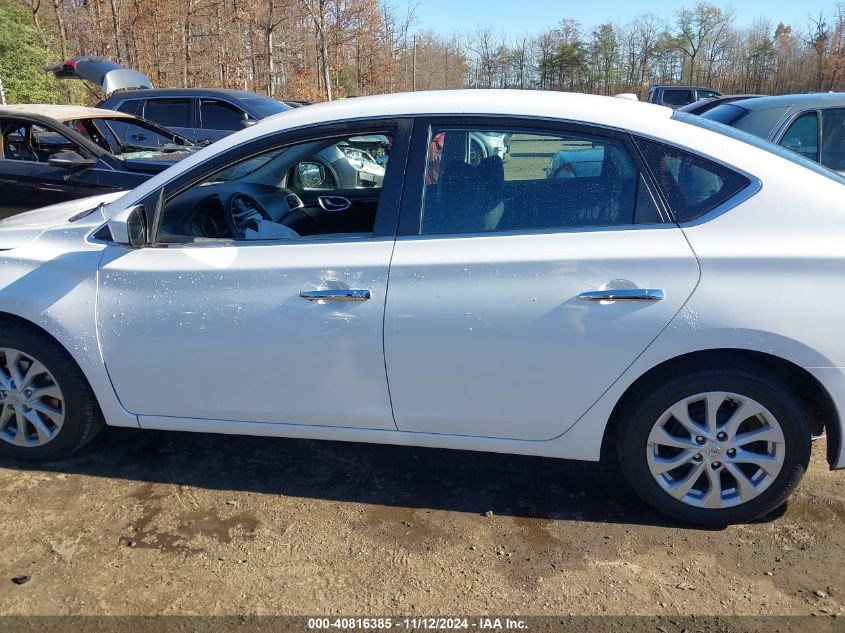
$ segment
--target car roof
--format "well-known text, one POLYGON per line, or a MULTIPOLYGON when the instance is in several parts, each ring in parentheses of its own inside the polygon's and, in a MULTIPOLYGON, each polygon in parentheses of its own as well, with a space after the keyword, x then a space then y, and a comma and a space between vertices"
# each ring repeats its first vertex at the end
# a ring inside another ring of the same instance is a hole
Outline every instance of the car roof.
POLYGON ((71 120, 91 118, 133 118, 132 115, 105 109, 70 105, 42 104, 15 104, 13 105, 0 106, 0 115, 34 115, 48 118, 63 122, 71 120))
POLYGON ((743 100, 740 107, 750 110, 759 110, 779 107, 788 108, 793 106, 810 107, 828 107, 841 105, 845 106, 845 93, 804 93, 800 94, 794 94, 759 97, 743 100))
POLYGON ((361 97, 313 104, 305 108, 297 108, 269 117, 254 126, 256 137, 261 129, 267 131, 272 127, 281 129, 325 122, 376 117, 382 118, 394 116, 479 115, 567 119, 619 128, 624 128, 643 118, 670 119, 673 109, 645 102, 607 96, 547 91, 471 89, 459 90, 425 91, 361 97))
POLYGON ((663 84, 653 85, 652 88, 673 89, 689 89, 704 90, 716 92, 721 92, 711 87, 695 85, 685 85, 663 84))
POLYGON ((177 97, 181 96, 188 97, 196 97, 221 95, 236 98, 258 98, 271 99, 266 95, 249 91, 231 89, 193 88, 163 88, 161 89, 130 89, 114 93, 105 101, 157 97, 177 97))

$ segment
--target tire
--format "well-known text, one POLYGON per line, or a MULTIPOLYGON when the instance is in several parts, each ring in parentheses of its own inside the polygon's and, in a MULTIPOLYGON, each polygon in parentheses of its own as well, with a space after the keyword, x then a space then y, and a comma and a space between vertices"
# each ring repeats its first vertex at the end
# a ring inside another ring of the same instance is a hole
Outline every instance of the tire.
POLYGON ((57 385, 58 391, 49 391, 62 397, 53 399, 48 396, 29 407, 10 400, 11 391, 0 389, 3 398, 0 409, 3 413, 0 424, 0 457, 23 461, 48 461, 67 457, 80 449, 93 439, 103 428, 104 422, 94 395, 82 371, 65 349, 53 339, 34 328, 4 323, 0 325, 0 373, 7 386, 12 373, 9 369, 10 357, 23 358, 15 363, 19 369, 27 367, 27 359, 32 359, 40 363, 46 371, 32 378, 32 385, 57 385), (36 414, 54 434, 44 442, 41 432, 31 424, 24 423, 25 430, 23 437, 32 437, 32 445, 17 445, 13 443, 12 430, 16 436, 18 422, 7 424, 5 410, 10 403, 13 407, 8 415, 20 419, 15 411, 26 409, 33 415, 32 411, 46 404, 63 414, 60 426, 54 425, 54 419, 41 413, 36 414))
POLYGON ((660 513, 683 523, 711 526, 721 526, 760 519, 782 505, 801 479, 809 463, 811 448, 810 432, 800 402, 783 382, 750 366, 739 366, 722 370, 700 369, 661 381, 654 381, 640 390, 620 419, 616 448, 621 468, 631 486, 644 501, 660 513), (750 442, 749 430, 772 441, 750 442), (713 427, 707 427, 708 410, 715 410, 713 427), (678 462, 684 462, 674 470, 652 474, 678 462), (691 433, 687 427, 700 428, 708 437, 691 433), (760 412, 745 419, 745 412, 760 412), (743 461, 749 459, 757 460, 760 465, 743 461), (677 441, 683 446, 666 446, 677 441), (688 492, 683 491, 695 480, 688 492))

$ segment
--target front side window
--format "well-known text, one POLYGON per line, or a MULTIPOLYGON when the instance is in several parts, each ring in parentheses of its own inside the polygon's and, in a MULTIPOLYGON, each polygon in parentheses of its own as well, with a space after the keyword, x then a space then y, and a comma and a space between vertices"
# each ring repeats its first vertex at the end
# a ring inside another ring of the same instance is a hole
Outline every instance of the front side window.
POLYGON ((244 128, 244 121, 248 120, 247 115, 242 111, 224 102, 214 99, 202 99, 200 102, 200 116, 202 129, 234 131, 244 128))
POLYGON ((245 240, 292 240, 308 237, 339 238, 363 238, 372 237, 392 138, 391 134, 379 134, 386 141, 385 156, 378 160, 359 145, 359 136, 338 136, 271 148, 230 163, 169 200, 165 206, 159 237, 165 241, 192 241, 204 239, 245 240))
POLYGON ((53 130, 22 119, 0 119, 0 132, 2 132, 2 157, 8 160, 14 160, 47 163, 52 155, 64 151, 74 151, 83 155, 88 155, 78 145, 62 134, 53 130))
POLYGON ((146 102, 144 109, 144 118, 148 119, 156 123, 165 127, 174 127, 187 128, 191 127, 190 99, 151 99, 146 102))
POLYGON ((748 178, 718 163, 662 143, 637 137, 636 142, 667 201, 670 209, 678 222, 689 221, 706 213, 729 199, 750 184, 748 178))
POLYGON ((508 129, 456 128, 434 128, 430 131, 420 229, 421 234, 459 234, 527 230, 629 225, 639 221, 659 221, 656 207, 626 147, 618 140, 590 135, 508 129))
POLYGON ((818 131, 819 133, 818 116, 816 112, 808 112, 798 117, 789 127, 779 142, 780 145, 816 162, 819 162, 818 131))

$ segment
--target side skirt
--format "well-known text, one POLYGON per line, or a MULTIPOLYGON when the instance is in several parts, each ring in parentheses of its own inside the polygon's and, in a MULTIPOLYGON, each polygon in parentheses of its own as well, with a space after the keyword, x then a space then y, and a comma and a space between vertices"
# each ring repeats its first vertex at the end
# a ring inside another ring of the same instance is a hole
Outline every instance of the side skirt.
POLYGON ((560 437, 543 441, 517 440, 468 436, 340 427, 198 419, 155 416, 138 416, 141 428, 146 429, 273 437, 310 439, 425 447, 527 455, 598 462, 599 458, 603 428, 591 432, 583 425, 577 424, 560 437))

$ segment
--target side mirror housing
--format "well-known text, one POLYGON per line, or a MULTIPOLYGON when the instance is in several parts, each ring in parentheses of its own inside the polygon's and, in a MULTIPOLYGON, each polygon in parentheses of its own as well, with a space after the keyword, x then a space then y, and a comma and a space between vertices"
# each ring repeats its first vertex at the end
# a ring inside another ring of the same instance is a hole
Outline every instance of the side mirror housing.
POLYGON ((108 224, 112 239, 116 243, 128 246, 136 249, 143 248, 147 243, 148 235, 145 209, 143 205, 134 205, 108 220, 108 224))
POLYGON ((241 121, 241 127, 245 129, 253 126, 257 124, 258 121, 254 119, 245 119, 241 121))
POLYGON ((63 150, 50 155, 48 162, 49 166, 72 170, 88 168, 96 165, 97 161, 95 158, 85 158, 78 153, 72 150, 63 150))

